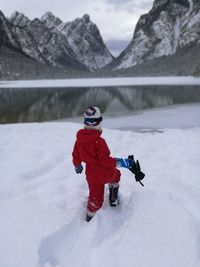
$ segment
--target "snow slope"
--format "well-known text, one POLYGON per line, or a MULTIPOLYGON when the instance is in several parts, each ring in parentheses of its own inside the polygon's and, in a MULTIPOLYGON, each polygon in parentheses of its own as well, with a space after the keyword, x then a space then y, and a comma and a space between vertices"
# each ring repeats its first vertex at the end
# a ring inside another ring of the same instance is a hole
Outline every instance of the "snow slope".
POLYGON ((163 132, 143 133, 104 129, 103 134, 110 147, 113 156, 119 156, 123 157, 133 153, 141 162, 146 176, 144 189, 135 182, 131 173, 123 168, 120 191, 121 195, 121 205, 116 208, 110 208, 108 204, 108 194, 106 190, 104 206, 89 224, 84 221, 85 209, 87 198, 87 186, 85 181, 84 174, 76 175, 71 162, 71 155, 76 131, 82 126, 77 124, 61 123, 51 123, 7 125, 0 125, 0 237, 0 266, 5 267, 93 267, 119 267, 123 266, 130 267, 134 266, 145 267, 195 267, 200 266, 200 214, 199 210, 200 196, 200 184, 199 180, 200 168, 200 128, 193 128, 185 130, 177 129, 170 129, 163 132))
MULTIPOLYGON (((115 69, 124 69, 129 68, 141 63, 165 56, 175 55, 180 58, 179 51, 180 48, 189 47, 193 44, 197 44, 199 39, 200 11, 199 0, 169 0, 154 0, 152 9, 148 13, 141 16, 137 24, 131 41, 126 49, 119 56, 116 61, 115 69)), ((167 60, 165 58, 162 63, 165 64, 167 60)))

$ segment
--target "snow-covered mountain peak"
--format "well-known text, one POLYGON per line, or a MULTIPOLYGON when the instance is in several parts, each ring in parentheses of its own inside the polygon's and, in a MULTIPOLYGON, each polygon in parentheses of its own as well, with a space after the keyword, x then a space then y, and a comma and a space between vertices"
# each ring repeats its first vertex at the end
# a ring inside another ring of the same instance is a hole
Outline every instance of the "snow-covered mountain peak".
POLYGON ((53 28, 61 24, 62 22, 62 20, 55 16, 52 12, 49 11, 47 12, 41 17, 41 21, 49 28, 53 28))
POLYGON ((174 55, 177 51, 179 49, 191 44, 198 43, 200 38, 200 34, 199 30, 200 26, 200 1, 194 0, 155 0, 152 8, 148 14, 142 15, 136 26, 133 38, 126 50, 121 54, 117 60, 117 65, 116 69, 128 68, 141 63, 164 56, 174 55))
POLYGON ((21 50, 22 52, 39 62, 45 64, 47 63, 57 67, 90 70, 98 69, 109 63, 113 60, 113 57, 105 45, 98 28, 90 19, 90 15, 86 14, 70 22, 65 23, 50 12, 47 12, 39 19, 30 20, 22 14, 18 12, 14 12, 11 17, 10 22, 6 19, 4 15, 0 13, 0 22, 2 39, 8 44, 12 44, 13 48, 21 50))
POLYGON ((10 22, 14 25, 16 26, 23 27, 27 25, 30 21, 23 13, 20 13, 16 11, 11 15, 10 20, 10 22))
POLYGON ((89 23, 90 21, 90 16, 88 14, 84 14, 82 18, 82 19, 85 23, 89 23))
POLYGON ((160 8, 166 6, 164 7, 169 7, 171 5, 181 5, 187 7, 188 9, 190 5, 192 1, 193 0, 155 0, 153 4, 153 8, 155 9, 160 8))
POLYGON ((113 60, 113 56, 109 52, 104 43, 99 30, 97 26, 90 20, 90 17, 87 13, 80 18, 77 18, 70 22, 63 23, 56 27, 56 31, 60 32, 64 36, 65 36, 69 43, 72 49, 77 56, 77 59, 89 68, 91 71, 102 67, 109 63, 113 60))
POLYGON ((62 32, 65 35, 70 35, 77 31, 81 31, 83 35, 85 32, 83 31, 90 29, 87 27, 93 25, 93 24, 90 19, 90 16, 87 14, 86 14, 82 16, 84 17, 74 19, 73 21, 69 22, 62 23, 56 27, 58 31, 62 32))
POLYGON ((153 6, 153 8, 157 8, 164 5, 169 1, 167 0, 155 0, 153 6))

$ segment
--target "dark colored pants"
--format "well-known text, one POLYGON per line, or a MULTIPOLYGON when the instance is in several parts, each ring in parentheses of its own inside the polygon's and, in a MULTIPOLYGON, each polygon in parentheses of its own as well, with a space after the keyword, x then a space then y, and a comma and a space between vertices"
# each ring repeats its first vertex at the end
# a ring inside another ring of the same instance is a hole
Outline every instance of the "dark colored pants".
POLYGON ((110 183, 118 183, 120 180, 121 173, 120 172, 118 169, 115 169, 115 172, 113 176, 109 179, 108 179, 101 184, 97 183, 88 183, 89 189, 89 193, 87 209, 92 212, 95 212, 102 207, 104 199, 104 194, 105 184, 110 183))

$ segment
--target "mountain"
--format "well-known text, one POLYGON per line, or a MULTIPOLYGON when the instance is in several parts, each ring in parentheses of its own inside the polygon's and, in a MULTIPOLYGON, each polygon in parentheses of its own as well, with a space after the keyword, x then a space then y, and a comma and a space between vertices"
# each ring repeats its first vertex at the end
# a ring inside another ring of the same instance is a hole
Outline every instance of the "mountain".
POLYGON ((53 33, 57 33, 58 35, 62 36, 68 40, 70 47, 76 56, 78 61, 79 61, 86 66, 91 70, 99 69, 109 63, 113 60, 113 56, 111 54, 108 50, 104 43, 100 33, 96 25, 91 22, 89 15, 85 15, 81 18, 76 19, 71 22, 61 23, 48 11, 41 19, 45 24, 45 25, 51 29, 53 33))
POLYGON ((69 77, 70 78, 75 77, 73 78, 80 77, 87 77, 85 76, 91 74, 82 70, 68 69, 66 70, 62 68, 54 67, 46 64, 40 63, 28 56, 24 53, 22 51, 5 46, 0 46, 0 80, 16 80, 20 79, 24 80, 31 79, 61 79, 69 77))
MULTIPOLYGON (((16 55, 16 51, 21 54, 23 64, 27 62, 26 67, 30 70, 30 74, 19 74, 18 77, 38 77, 36 63, 41 64, 37 67, 42 71, 42 65, 48 69, 44 73, 43 77, 57 77, 57 73, 59 77, 81 76, 84 72, 92 76, 143 76, 176 75, 200 75, 200 30, 200 1, 196 0, 155 0, 152 8, 148 13, 141 16, 137 24, 131 41, 127 48, 115 60, 108 50, 104 43, 98 28, 90 19, 89 15, 85 15, 70 22, 64 22, 50 12, 46 12, 40 19, 31 20, 24 15, 18 12, 14 12, 9 20, 0 11, 0 56, 4 58, 4 62, 0 61, 0 76, 4 77, 5 71, 4 64, 6 68, 7 77, 9 78, 9 69, 13 70, 13 63, 19 66, 19 56, 15 57, 8 63, 2 53, 3 50, 9 50, 12 55, 16 55), (31 72, 31 65, 29 66, 30 59, 34 60, 35 71, 31 72), (53 73, 49 68, 55 67, 64 71, 53 73)), ((16 77, 16 73, 20 73, 20 68, 17 67, 18 71, 14 71, 12 77, 16 77)))
MULTIPOLYGON (((121 76, 119 77, 126 76, 124 77, 131 76, 189 76, 200 76, 200 63, 199 65, 200 59, 200 44, 196 43, 191 44, 181 48, 178 48, 175 54, 167 56, 158 57, 133 66, 128 68, 116 69, 112 70, 112 76, 121 76)), ((102 76, 109 75, 109 70, 116 67, 116 65, 112 64, 98 71, 102 76)))
MULTIPOLYGON (((163 58, 163 65, 167 56, 171 57, 171 59, 183 50, 189 47, 199 46, 200 29, 200 2, 197 0, 155 0, 152 8, 149 13, 141 16, 136 26, 132 40, 128 46, 120 55, 116 60, 113 66, 114 69, 124 69, 128 68, 160 58, 163 58)), ((200 52, 198 54, 200 57, 200 52)))
POLYGON ((12 31, 12 26, 1 11, 0 12, 0 47, 4 45, 18 49, 20 49, 20 45, 17 41, 15 37, 13 32, 12 31))
POLYGON ((96 24, 92 23, 88 15, 85 15, 81 18, 64 24, 60 19, 55 17, 52 13, 48 12, 43 15, 41 19, 29 20, 25 15, 18 12, 14 12, 9 20, 0 11, 0 34, 1 32, 0 46, 6 46, 22 52, 31 58, 40 63, 69 70, 71 69, 86 70, 92 71, 102 67, 113 60, 113 57, 108 50, 105 45, 96 24))

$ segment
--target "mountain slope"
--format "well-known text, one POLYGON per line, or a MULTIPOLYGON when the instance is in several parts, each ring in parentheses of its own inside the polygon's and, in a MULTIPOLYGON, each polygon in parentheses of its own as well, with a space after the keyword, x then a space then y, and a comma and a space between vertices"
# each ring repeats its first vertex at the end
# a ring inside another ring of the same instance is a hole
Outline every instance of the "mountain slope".
POLYGON ((194 43, 178 49, 174 55, 164 56, 143 62, 132 67, 119 69, 115 69, 115 68, 116 66, 114 63, 110 66, 107 67, 107 70, 102 69, 99 73, 104 73, 105 76, 111 67, 114 68, 112 72, 113 77, 114 76, 153 76, 192 76, 196 74, 198 77, 198 69, 200 54, 200 44, 194 43))
POLYGON ((43 22, 38 19, 34 19, 33 21, 26 19, 24 15, 17 12, 15 12, 11 17, 10 21, 13 26, 12 31, 15 37, 20 45, 20 49, 25 53, 37 61, 42 63, 47 64, 58 67, 69 68, 77 68, 84 67, 76 58, 76 56, 71 49, 66 38, 57 34, 53 34, 49 29, 43 22))
POLYGON ((70 70, 70 69, 89 70, 93 71, 93 70, 98 69, 109 63, 113 60, 113 57, 108 50, 105 45, 96 24, 92 23, 88 15, 84 15, 83 18, 77 19, 71 22, 63 23, 60 19, 55 17, 52 13, 48 12, 43 15, 41 19, 29 20, 25 15, 18 12, 14 12, 9 21, 0 11, 0 30, 1 34, 0 45, 8 46, 11 48, 17 49, 21 51, 38 62, 41 63, 70 70))
POLYGON ((23 79, 21 80, 42 79, 61 79, 69 77, 69 78, 76 77, 85 77, 90 74, 84 70, 71 68, 66 70, 62 68, 54 67, 46 64, 40 63, 31 58, 21 51, 7 46, 0 46, 0 80, 16 80, 23 79))
MULTIPOLYGON (((71 22, 56 24, 54 23, 55 27, 53 28, 53 32, 59 33, 63 36, 65 36, 68 41, 71 48, 80 62, 89 67, 90 70, 98 69, 109 63, 113 60, 113 57, 106 47, 101 36, 99 31, 96 25, 91 22, 89 15, 85 15, 81 18, 76 19, 71 22)), ((51 29, 52 27, 50 22, 52 19, 52 14, 48 13, 41 18, 46 22, 46 25, 50 24, 51 29)), ((54 20, 55 22, 55 17, 54 20)))
POLYGON ((115 69, 124 69, 164 56, 170 56, 176 54, 179 49, 199 43, 199 39, 200 35, 199 31, 200 23, 200 5, 199 1, 191 0, 182 0, 184 1, 176 0, 155 0, 152 8, 148 14, 141 16, 141 17, 136 26, 133 38, 129 46, 121 54, 117 59, 115 63, 115 69))

